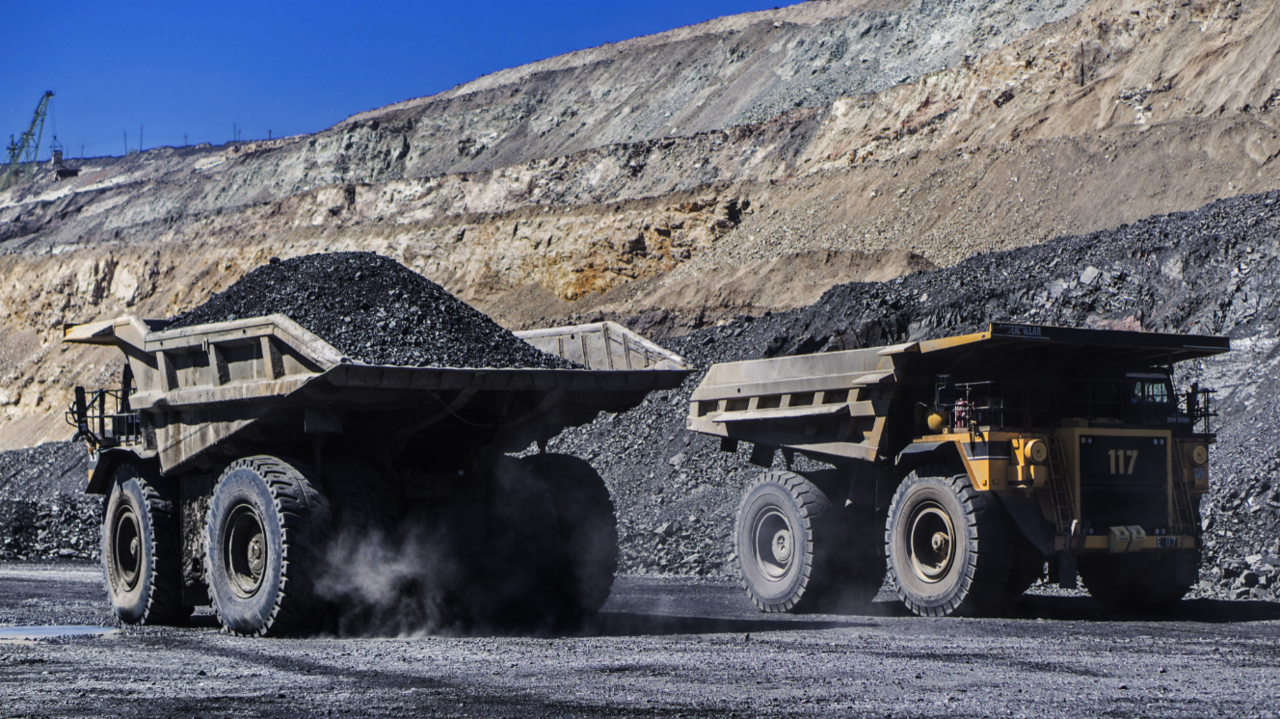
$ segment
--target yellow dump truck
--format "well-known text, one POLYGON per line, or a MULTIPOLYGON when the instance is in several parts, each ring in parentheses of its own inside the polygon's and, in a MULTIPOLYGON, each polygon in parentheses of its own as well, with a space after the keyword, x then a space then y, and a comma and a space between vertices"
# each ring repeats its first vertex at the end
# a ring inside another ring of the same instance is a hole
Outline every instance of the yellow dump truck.
POLYGON ((869 601, 883 584, 886 568, 900 598, 913 613, 930 616, 995 613, 1045 574, 1064 587, 1075 587, 1077 575, 1096 599, 1115 610, 1153 610, 1177 602, 1197 579, 1200 533, 1199 498, 1208 490, 1212 392, 1194 384, 1179 393, 1173 385, 1173 365, 1230 351, 1228 338, 996 323, 983 332, 884 347, 713 365, 691 398, 687 427, 720 438, 724 451, 751 442, 751 462, 770 468, 781 450, 787 469, 766 471, 746 488, 738 513, 734 537, 743 586, 761 611, 813 610, 826 600, 869 601), (820 471, 791 471, 797 453, 831 467, 820 471))

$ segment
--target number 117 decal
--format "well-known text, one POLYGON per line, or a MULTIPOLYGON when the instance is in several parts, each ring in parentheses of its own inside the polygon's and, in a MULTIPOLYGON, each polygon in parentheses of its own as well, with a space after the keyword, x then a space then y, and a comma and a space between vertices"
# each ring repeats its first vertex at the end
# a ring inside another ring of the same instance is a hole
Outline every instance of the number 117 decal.
POLYGON ((1110 450, 1108 453, 1110 464, 1110 473, 1132 475, 1134 471, 1138 454, 1138 450, 1110 450))

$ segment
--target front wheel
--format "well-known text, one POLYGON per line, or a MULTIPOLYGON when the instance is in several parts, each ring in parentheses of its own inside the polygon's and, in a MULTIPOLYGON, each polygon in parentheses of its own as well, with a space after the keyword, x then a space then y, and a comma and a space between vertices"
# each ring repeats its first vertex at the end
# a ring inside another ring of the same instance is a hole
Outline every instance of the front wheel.
POLYGON ((331 533, 329 505, 309 472, 296 463, 268 456, 255 456, 233 462, 222 474, 215 489, 206 523, 206 574, 211 602, 223 626, 236 634, 266 636, 302 631, 315 626, 320 619, 318 603, 314 601, 314 577, 322 559, 321 554, 331 533))
POLYGON ((159 476, 126 463, 116 470, 104 517, 102 536, 102 560, 107 591, 114 613, 125 624, 150 625, 179 625, 185 623, 193 609, 182 604, 181 546, 177 504, 159 476))
POLYGON ((923 616, 971 615, 991 613, 1006 602, 1012 561, 1011 528, 995 496, 974 489, 967 475, 960 467, 929 466, 913 471, 898 488, 891 502, 886 523, 885 539, 888 570, 901 600, 913 613, 923 616))

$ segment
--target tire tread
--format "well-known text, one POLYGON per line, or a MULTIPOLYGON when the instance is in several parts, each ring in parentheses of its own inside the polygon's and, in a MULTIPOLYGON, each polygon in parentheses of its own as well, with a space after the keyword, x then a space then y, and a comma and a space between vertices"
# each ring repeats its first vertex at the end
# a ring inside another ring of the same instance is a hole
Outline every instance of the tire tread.
POLYGON ((740 584, 758 609, 766 613, 796 612, 805 610, 818 601, 827 582, 822 581, 823 570, 831 566, 835 548, 818 545, 815 541, 815 523, 834 520, 834 506, 824 493, 815 485, 800 475, 786 470, 773 470, 761 474, 743 489, 744 502, 737 509, 736 522, 737 531, 741 532, 745 526, 743 513, 746 498, 759 486, 772 483, 784 487, 796 503, 801 518, 807 554, 801 568, 803 580, 792 595, 780 602, 769 602, 756 593, 741 568, 741 563, 747 559, 740 556, 739 573, 740 584), (819 577, 814 577, 814 568, 819 570, 819 577))
POLYGON ((1017 546, 1014 541, 1016 529, 1012 527, 1002 507, 988 495, 975 489, 966 473, 948 465, 928 465, 914 470, 899 486, 891 501, 885 526, 886 566, 901 601, 915 614, 924 616, 981 615, 995 613, 1007 603, 1009 579, 1017 546), (894 529, 892 523, 908 490, 913 487, 930 482, 944 484, 955 496, 968 519, 964 534, 969 549, 961 578, 953 596, 936 606, 927 606, 916 601, 898 579, 890 551, 894 529))
POLYGON ((575 611, 579 616, 594 614, 602 607, 611 592, 618 566, 618 537, 616 511, 608 487, 595 469, 586 461, 571 455, 546 453, 531 456, 528 460, 547 486, 556 509, 564 546, 566 570, 572 586, 570 601, 576 604, 575 611), (604 553, 592 551, 599 548, 587 545, 603 544, 604 553), (588 566, 587 559, 590 554, 594 562, 588 566))
POLYGON ((152 625, 179 626, 185 624, 193 609, 182 604, 182 555, 178 508, 170 487, 162 491, 160 478, 137 470, 134 478, 143 495, 153 543, 150 553, 150 585, 147 592, 147 605, 139 624, 152 625))
MULTIPOLYGON (((304 631, 313 627, 317 622, 314 586, 310 574, 318 568, 332 534, 330 506, 323 492, 318 489, 318 483, 304 465, 264 455, 240 459, 228 466, 224 474, 240 467, 251 469, 263 479, 271 496, 281 527, 281 581, 269 618, 253 635, 270 636, 304 631)), ((210 599, 221 625, 236 634, 247 634, 231 630, 211 590, 210 599)), ((205 553, 206 576, 214 577, 208 552, 205 553)))

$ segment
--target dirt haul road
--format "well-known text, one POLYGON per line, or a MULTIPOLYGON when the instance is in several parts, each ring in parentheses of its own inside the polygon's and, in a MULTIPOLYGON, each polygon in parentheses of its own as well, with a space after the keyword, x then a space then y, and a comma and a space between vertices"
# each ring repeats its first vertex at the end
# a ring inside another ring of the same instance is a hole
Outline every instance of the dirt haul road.
POLYGON ((1272 717, 1280 715, 1280 603, 1184 602, 1169 616, 1108 620, 1088 597, 1035 595, 1024 598, 1014 618, 994 620, 924 619, 902 616, 894 602, 878 602, 874 616, 758 615, 736 586, 695 584, 685 580, 622 578, 595 625, 573 636, 243 639, 216 632, 211 616, 197 616, 186 629, 112 630, 103 634, 25 640, 32 632, 4 625, 100 624, 108 621, 98 568, 88 563, 34 564, 0 563, 0 703, 4 716, 380 717, 384 716, 583 717, 661 716, 1090 717, 1272 717))

